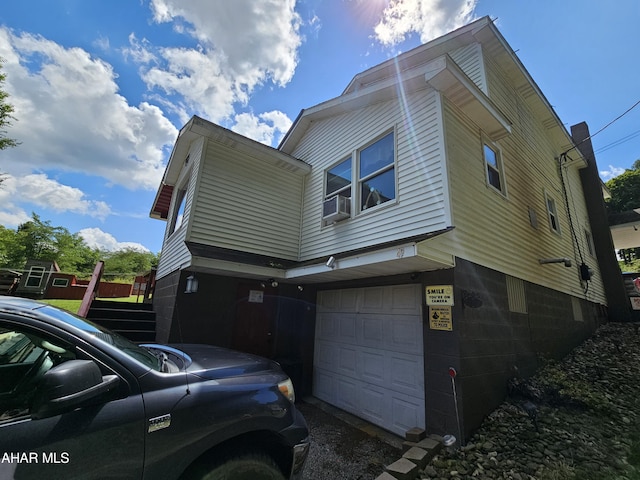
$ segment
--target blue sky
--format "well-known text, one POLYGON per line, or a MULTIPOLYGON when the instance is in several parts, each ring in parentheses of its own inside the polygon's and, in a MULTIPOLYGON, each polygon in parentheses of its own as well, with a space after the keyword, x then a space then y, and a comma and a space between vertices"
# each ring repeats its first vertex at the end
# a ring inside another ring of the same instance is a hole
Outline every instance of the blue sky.
MULTIPOLYGON (((166 223, 149 218, 149 212, 179 128, 194 114, 275 147, 301 110, 339 95, 355 74, 487 14, 491 17, 567 127, 586 120, 593 135, 640 101, 640 2, 629 0, 610 2, 587 0, 421 0, 109 0, 25 0, 6 3, 0 12, 0 55, 4 60, 5 85, 17 119, 6 133, 22 143, 19 147, 0 151, 0 171, 6 175, 0 191, 0 224, 13 229, 30 218, 33 211, 43 219, 81 235, 92 246, 110 249, 137 247, 159 252, 166 223)), ((592 138, 603 181, 621 173, 640 157, 640 107, 636 107, 592 138)))

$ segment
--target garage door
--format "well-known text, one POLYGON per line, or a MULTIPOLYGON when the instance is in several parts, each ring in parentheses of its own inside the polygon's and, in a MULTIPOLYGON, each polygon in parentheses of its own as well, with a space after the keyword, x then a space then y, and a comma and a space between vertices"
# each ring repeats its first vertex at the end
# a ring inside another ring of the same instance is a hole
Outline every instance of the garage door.
POLYGON ((318 292, 315 341, 313 390, 316 397, 397 434, 403 436, 409 428, 425 426, 423 340, 420 287, 416 285, 391 286, 323 291, 318 292))

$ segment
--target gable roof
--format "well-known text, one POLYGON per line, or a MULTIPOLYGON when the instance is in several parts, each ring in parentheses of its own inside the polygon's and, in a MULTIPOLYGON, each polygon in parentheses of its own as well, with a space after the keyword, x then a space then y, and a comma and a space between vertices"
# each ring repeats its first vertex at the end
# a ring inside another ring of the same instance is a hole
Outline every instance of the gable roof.
POLYGON ((405 93, 428 87, 438 90, 460 107, 473 120, 498 138, 509 133, 511 122, 475 84, 461 70, 447 53, 475 43, 482 44, 484 52, 493 58, 512 80, 520 94, 524 97, 551 135, 560 152, 574 146, 570 135, 541 91, 489 17, 485 16, 478 20, 355 75, 342 94, 338 97, 301 111, 298 117, 280 144, 278 149, 289 153, 293 152, 313 121, 362 107, 373 102, 397 98, 399 82, 405 93))

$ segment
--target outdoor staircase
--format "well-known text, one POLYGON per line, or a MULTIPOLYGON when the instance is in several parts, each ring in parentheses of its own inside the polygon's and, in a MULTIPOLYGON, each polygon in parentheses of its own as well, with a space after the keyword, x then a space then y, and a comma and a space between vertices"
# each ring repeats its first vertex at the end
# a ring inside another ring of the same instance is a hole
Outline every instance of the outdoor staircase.
POLYGON ((86 318, 102 326, 123 336, 136 343, 155 343, 156 316, 151 304, 147 303, 133 303, 113 301, 97 300, 93 300, 86 316, 86 318))

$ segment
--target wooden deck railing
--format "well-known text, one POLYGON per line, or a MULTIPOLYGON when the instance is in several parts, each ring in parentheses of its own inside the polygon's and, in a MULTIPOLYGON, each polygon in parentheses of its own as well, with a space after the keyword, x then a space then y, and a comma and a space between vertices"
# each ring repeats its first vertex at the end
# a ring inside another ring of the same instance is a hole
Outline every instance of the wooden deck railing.
POLYGON ((96 297, 100 282, 104 269, 104 261, 99 261, 96 265, 92 274, 92 276, 86 290, 77 314, 82 317, 86 317, 91 305, 92 301, 96 297))

